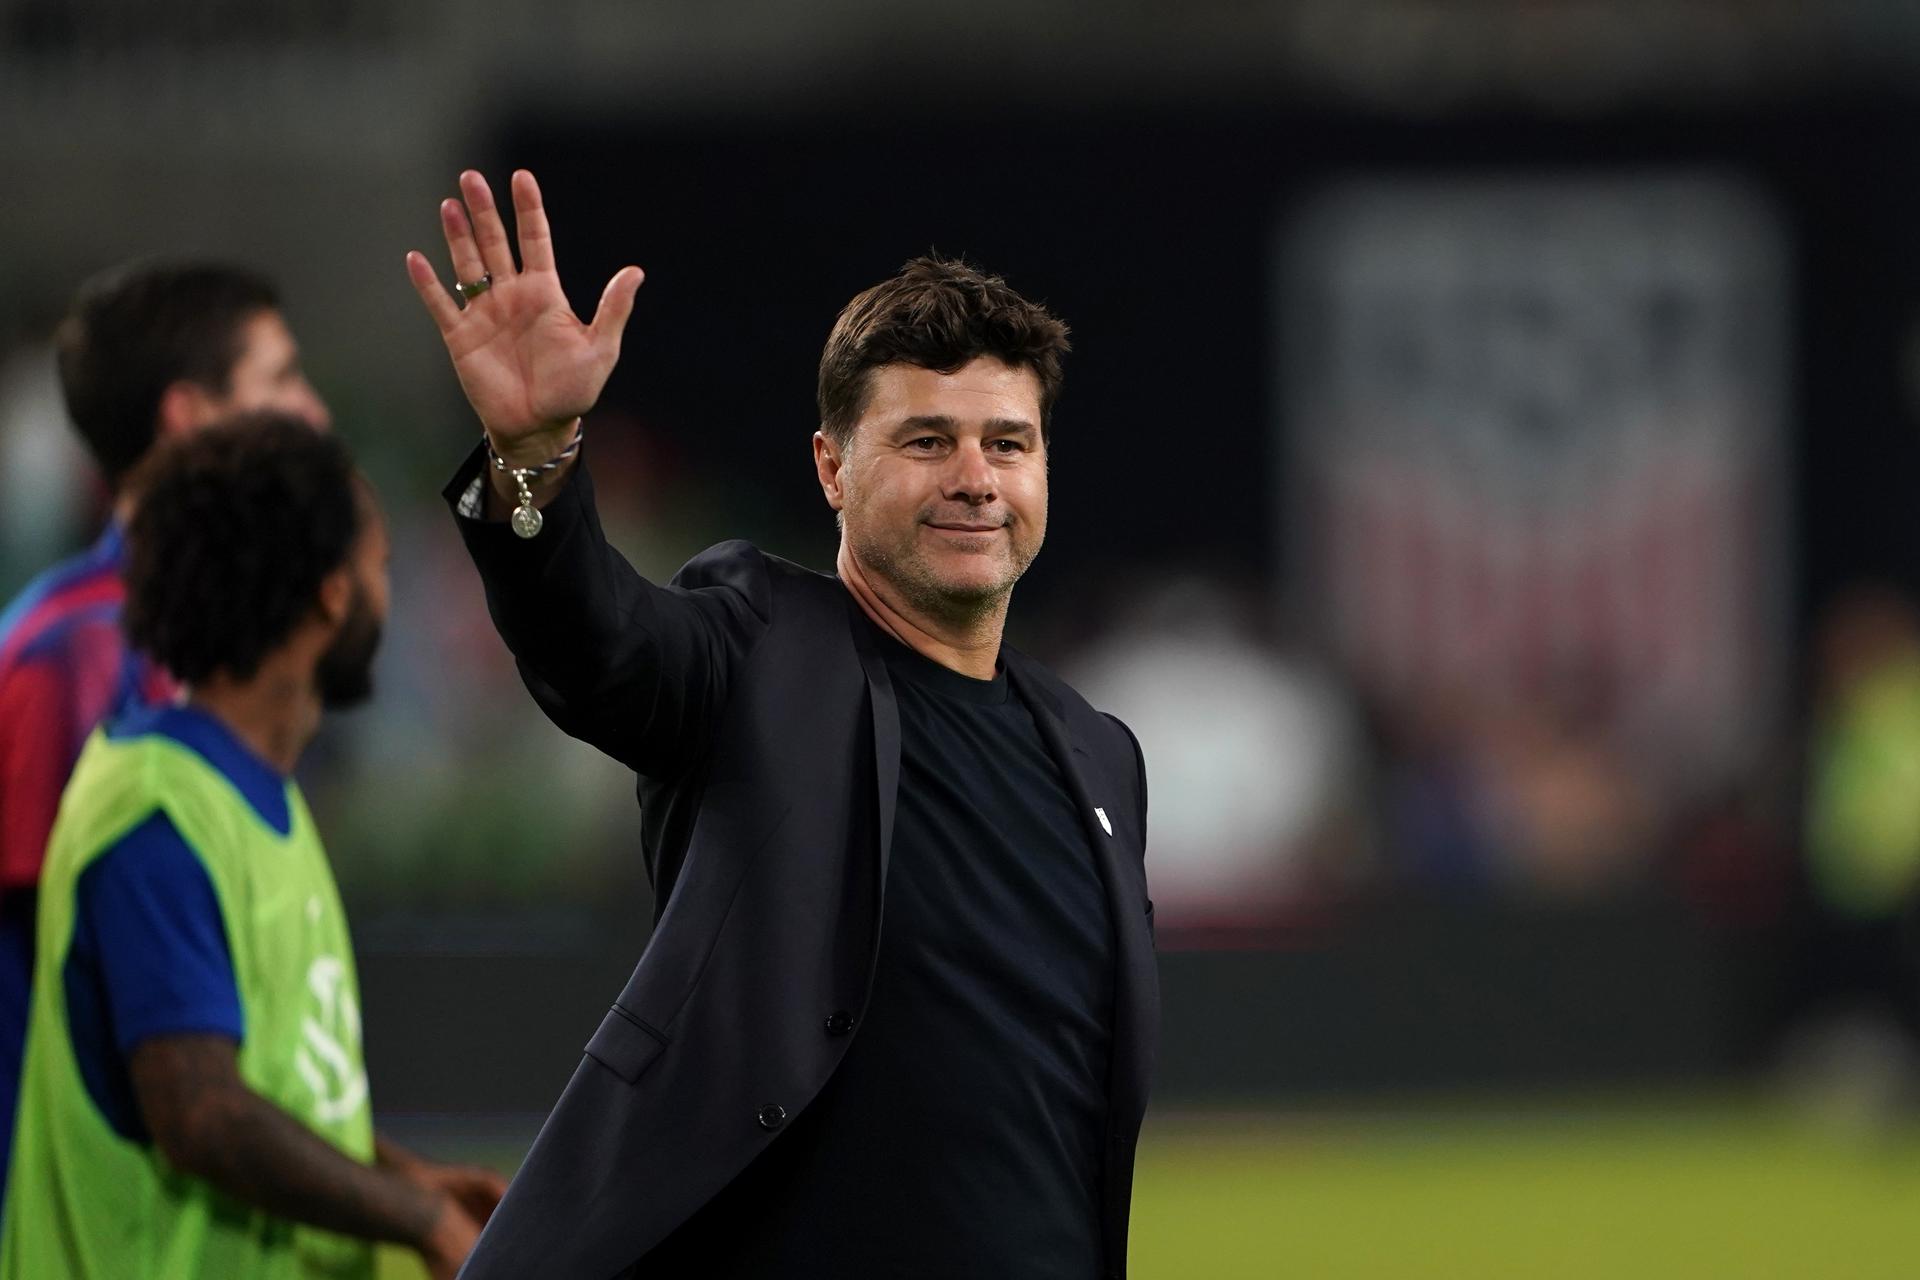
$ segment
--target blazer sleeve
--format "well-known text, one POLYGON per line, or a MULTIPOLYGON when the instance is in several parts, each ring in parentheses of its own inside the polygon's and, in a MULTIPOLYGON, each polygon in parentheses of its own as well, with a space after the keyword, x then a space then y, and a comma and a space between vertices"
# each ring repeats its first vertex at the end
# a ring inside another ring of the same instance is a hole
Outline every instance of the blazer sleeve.
POLYGON ((543 511, 544 527, 533 539, 521 539, 505 524, 463 515, 463 504, 475 482, 486 485, 484 447, 471 454, 443 492, 485 588, 489 613, 535 700, 556 726, 648 776, 664 778, 680 774, 702 756, 734 671, 769 626, 771 589, 765 559, 747 543, 724 543, 691 562, 667 587, 647 582, 607 540, 601 527, 584 458, 543 511))

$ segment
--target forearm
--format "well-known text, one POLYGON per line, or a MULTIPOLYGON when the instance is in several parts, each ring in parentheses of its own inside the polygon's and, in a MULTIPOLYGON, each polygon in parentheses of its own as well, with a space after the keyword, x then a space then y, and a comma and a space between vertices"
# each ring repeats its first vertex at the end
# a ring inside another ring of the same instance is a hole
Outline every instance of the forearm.
MULTIPOLYGON (((644 773, 675 766, 697 748, 732 662, 764 625, 764 567, 701 591, 658 586, 643 579, 607 541, 595 510, 590 469, 582 464, 563 482, 544 507, 545 525, 533 539, 522 539, 501 525, 475 518, 474 503, 455 501, 460 531, 483 581, 490 616, 542 708, 559 727, 644 773)), ((453 500, 489 483, 476 470, 489 464, 478 449, 446 491, 453 500)))
POLYGON ((375 1151, 375 1163, 377 1167, 398 1172, 424 1167, 428 1162, 418 1155, 376 1130, 374 1141, 375 1151))
POLYGON ((419 1245, 430 1237, 446 1206, 442 1198, 393 1171, 365 1166, 325 1141, 292 1116, 248 1087, 239 1074, 235 1042, 223 1035, 194 1033, 153 1037, 131 1052, 128 1069, 143 1118, 163 1156, 178 1169, 273 1215, 354 1236, 419 1245))
POLYGON ((443 1198, 405 1178, 396 1168, 365 1166, 338 1150, 278 1107, 243 1088, 228 1090, 219 1101, 201 1105, 193 1139, 178 1155, 184 1171, 201 1178, 229 1195, 277 1216, 355 1237, 398 1242, 418 1247, 432 1232, 444 1206, 443 1198))

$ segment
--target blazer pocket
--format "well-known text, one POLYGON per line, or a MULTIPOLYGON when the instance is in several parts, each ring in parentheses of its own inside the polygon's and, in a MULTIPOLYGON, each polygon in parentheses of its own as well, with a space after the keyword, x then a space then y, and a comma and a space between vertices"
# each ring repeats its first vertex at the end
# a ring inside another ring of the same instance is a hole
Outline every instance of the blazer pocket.
POLYGON ((614 1004, 584 1048, 586 1054, 613 1072, 628 1084, 633 1084, 669 1042, 666 1036, 614 1004))

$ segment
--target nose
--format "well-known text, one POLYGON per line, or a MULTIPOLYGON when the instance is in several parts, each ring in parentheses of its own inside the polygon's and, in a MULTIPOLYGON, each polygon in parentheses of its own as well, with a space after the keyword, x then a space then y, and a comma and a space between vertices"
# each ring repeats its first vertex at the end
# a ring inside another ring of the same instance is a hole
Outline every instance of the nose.
POLYGON ((323 432, 329 430, 332 422, 329 409, 315 388, 303 378, 298 389, 297 399, 299 407, 297 412, 318 430, 323 432))
POLYGON ((943 480, 943 493, 949 500, 966 502, 971 505, 981 505, 991 502, 997 496, 995 474, 979 441, 966 441, 955 449, 943 480))

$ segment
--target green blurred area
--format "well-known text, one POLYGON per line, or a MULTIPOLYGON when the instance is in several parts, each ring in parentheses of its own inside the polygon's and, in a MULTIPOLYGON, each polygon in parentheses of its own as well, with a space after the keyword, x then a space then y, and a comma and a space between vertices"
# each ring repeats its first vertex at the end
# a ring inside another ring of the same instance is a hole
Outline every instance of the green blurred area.
MULTIPOLYGON (((1456 1106, 1317 1113, 1155 1113, 1143 1134, 1135 1188, 1131 1272, 1136 1280, 1342 1280, 1441 1280, 1679 1278, 1869 1280, 1920 1275, 1920 1127, 1859 1115, 1835 1116, 1767 1102, 1724 1099, 1456 1106)), ((476 1133, 453 1155, 511 1165, 524 1145, 476 1133)), ((382 1280, 418 1277, 396 1257, 382 1280)))
POLYGON ((1360 1116, 1167 1118, 1143 1139, 1134 1200, 1133 1275, 1143 1278, 1202 1276, 1217 1280, 1262 1277, 1532 1278, 1911 1277, 1920 1267, 1920 1133, 1837 1131, 1776 1108, 1731 1104, 1613 1104, 1500 1111, 1473 1109, 1360 1116))

